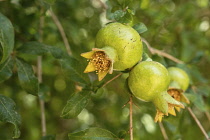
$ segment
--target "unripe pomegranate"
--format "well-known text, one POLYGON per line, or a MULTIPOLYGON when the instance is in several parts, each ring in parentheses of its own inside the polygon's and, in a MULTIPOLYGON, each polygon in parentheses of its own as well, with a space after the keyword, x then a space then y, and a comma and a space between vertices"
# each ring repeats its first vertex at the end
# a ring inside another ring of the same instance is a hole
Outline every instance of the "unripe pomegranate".
POLYGON ((183 70, 179 68, 175 67, 169 67, 168 70, 171 80, 170 83, 170 88, 175 88, 180 89, 184 91, 188 88, 189 84, 189 77, 187 73, 183 70))
POLYGON ((143 50, 142 47, 142 43, 139 35, 137 31, 135 31, 132 27, 118 23, 111 23, 100 29, 96 36, 95 47, 97 48, 93 48, 91 52, 89 52, 81 54, 82 56, 86 58, 90 61, 85 71, 84 70, 85 73, 95 71, 99 74, 98 75, 99 81, 103 79, 105 75, 109 72, 111 74, 113 70, 122 71, 123 71, 132 67, 141 59, 143 50))
POLYGON ((161 64, 157 62, 151 61, 144 61, 135 66, 131 71, 128 78, 128 85, 130 89, 134 96, 141 100, 150 102, 150 101, 154 103, 158 111, 156 116, 155 121, 161 121, 164 114, 166 115, 170 114, 175 115, 174 106, 176 106, 184 108, 184 106, 179 102, 172 98, 167 92, 168 87, 170 80, 169 74, 166 68, 161 64))
MULTIPOLYGON (((188 88, 190 79, 189 78, 188 74, 183 70, 179 68, 175 67, 169 67, 168 70, 170 76, 171 82, 170 80, 170 85, 168 91, 169 95, 171 95, 175 100, 187 103, 189 104, 190 102, 186 96, 185 96, 183 92, 188 88)), ((180 108, 175 108, 179 111, 180 111, 180 108)))

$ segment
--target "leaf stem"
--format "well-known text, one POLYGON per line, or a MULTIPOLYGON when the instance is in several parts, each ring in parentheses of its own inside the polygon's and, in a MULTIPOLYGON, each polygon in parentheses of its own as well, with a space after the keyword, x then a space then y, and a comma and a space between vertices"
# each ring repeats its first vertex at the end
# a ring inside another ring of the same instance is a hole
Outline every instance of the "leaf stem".
POLYGON ((66 34, 63 27, 55 13, 54 13, 52 9, 50 9, 49 12, 51 16, 59 31, 63 40, 66 50, 69 55, 73 54, 72 53, 70 49, 70 45, 67 38, 66 34))
POLYGON ((130 105, 129 108, 129 115, 130 125, 129 129, 130 135, 130 140, 133 140, 133 102, 132 95, 130 95, 130 99, 129 104, 130 105))
MULTIPOLYGON (((45 105, 43 100, 39 99, 40 108, 41 114, 41 124, 42 132, 42 136, 45 136, 47 132, 46 128, 46 124, 45 109, 45 105)), ((40 37, 39 38, 39 42, 43 42, 43 36, 44 20, 44 16, 42 14, 44 13, 44 9, 42 7, 41 10, 41 15, 39 23, 39 33, 40 37)), ((37 59, 37 74, 39 82, 40 83, 42 83, 42 56, 38 56, 37 59)))
POLYGON ((210 139, 207 133, 204 129, 200 122, 195 115, 190 107, 187 107, 187 111, 188 110, 190 114, 193 118, 202 132, 207 140, 210 140, 210 139))
POLYGON ((147 39, 141 38, 142 39, 142 43, 143 41, 146 45, 149 51, 153 54, 157 54, 161 56, 165 57, 175 62, 180 64, 184 64, 184 62, 176 58, 169 54, 159 50, 152 47, 151 46, 146 40, 147 39))
POLYGON ((160 122, 158 122, 159 126, 161 130, 161 132, 164 138, 164 140, 169 140, 169 139, 166 132, 164 127, 162 123, 160 122))

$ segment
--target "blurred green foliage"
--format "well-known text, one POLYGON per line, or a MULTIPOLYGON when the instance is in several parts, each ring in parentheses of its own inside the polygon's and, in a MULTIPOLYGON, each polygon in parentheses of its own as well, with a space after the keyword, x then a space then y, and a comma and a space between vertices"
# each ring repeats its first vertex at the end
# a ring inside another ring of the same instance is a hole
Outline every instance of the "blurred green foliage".
MULTIPOLYGON (((68 58, 64 59, 66 69, 72 70, 66 63, 74 61, 81 63, 77 70, 83 71, 83 67, 87 64, 86 60, 81 57, 80 53, 88 51, 94 46, 95 37, 98 30, 108 22, 119 21, 146 31, 140 35, 147 40, 152 47, 162 50, 185 62, 185 64, 178 64, 166 58, 157 55, 153 55, 149 52, 144 44, 145 50, 152 59, 161 63, 167 67, 172 66, 176 66, 185 70, 189 75, 191 79, 191 85, 187 91, 192 104, 190 105, 206 131, 210 136, 210 120, 207 119, 205 112, 210 112, 210 42, 210 2, 207 0, 194 0, 196 1, 185 0, 108 0, 71 0, 11 0, 0 1, 0 12, 10 20, 14 27, 15 35, 15 48, 14 53, 23 59, 32 66, 34 70, 36 69, 37 53, 20 53, 21 47, 31 41, 38 41, 39 37, 39 19, 41 15, 41 8, 45 9, 44 15, 45 19, 43 34, 43 43, 50 46, 55 46, 65 52, 65 47, 59 32, 49 13, 48 9, 52 8, 61 22, 70 44, 73 58, 68 58), (136 26, 141 23, 145 23, 146 27, 142 29, 136 26), (100 2, 104 2, 105 6, 100 2)), ((119 137, 123 136, 127 140, 130 136, 125 134, 129 128, 129 110, 127 106, 123 108, 121 107, 129 100, 129 96, 125 89, 125 82, 128 75, 124 74, 105 87, 97 89, 101 85, 118 74, 119 72, 109 75, 100 83, 95 80, 95 73, 87 74, 91 79, 89 85, 80 84, 83 88, 91 87, 96 93, 91 94, 90 100, 86 108, 76 117, 72 119, 64 119, 60 117, 63 109, 71 95, 78 91, 78 85, 77 78, 68 78, 71 74, 67 74, 63 71, 59 60, 55 59, 52 55, 44 52, 52 52, 48 49, 44 50, 39 50, 43 56, 42 69, 43 67, 43 84, 40 88, 39 96, 46 101, 47 135, 45 138, 41 138, 41 130, 40 111, 38 97, 27 93, 21 87, 18 77, 18 67, 14 66, 12 78, 0 83, 0 94, 11 98, 16 104, 16 108, 22 119, 20 140, 54 139, 54 134, 57 140, 68 140, 68 133, 78 132, 90 127, 99 127, 110 131, 119 137)), ((133 112, 134 140, 163 139, 159 126, 153 121, 155 114, 155 107, 150 103, 146 103, 135 99, 135 104, 133 112)), ((204 136, 186 109, 179 113, 175 116, 164 117, 163 124, 170 139, 175 140, 179 139, 202 140, 204 136)), ((5 140, 11 140, 13 127, 11 124, 0 122, 0 139, 5 140)))

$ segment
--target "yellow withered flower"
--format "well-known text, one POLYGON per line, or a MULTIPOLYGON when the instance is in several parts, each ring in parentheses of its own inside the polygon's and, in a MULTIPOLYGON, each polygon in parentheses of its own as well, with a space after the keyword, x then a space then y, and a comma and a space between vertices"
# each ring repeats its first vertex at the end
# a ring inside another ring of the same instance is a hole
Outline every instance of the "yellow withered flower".
MULTIPOLYGON (((168 94, 176 100, 182 102, 189 104, 190 102, 186 96, 184 95, 183 90, 179 89, 171 88, 169 88, 167 92, 168 92, 168 94)), ((177 111, 180 111, 180 108, 176 107, 175 107, 177 111)))
POLYGON ((113 70, 113 61, 115 60, 111 60, 105 52, 105 51, 101 49, 93 48, 92 51, 84 53, 81 54, 81 56, 88 59, 88 61, 89 61, 87 66, 85 70, 84 69, 84 73, 88 73, 91 72, 96 71, 96 74, 98 74, 98 80, 100 81, 108 74, 106 73, 112 74, 113 70))

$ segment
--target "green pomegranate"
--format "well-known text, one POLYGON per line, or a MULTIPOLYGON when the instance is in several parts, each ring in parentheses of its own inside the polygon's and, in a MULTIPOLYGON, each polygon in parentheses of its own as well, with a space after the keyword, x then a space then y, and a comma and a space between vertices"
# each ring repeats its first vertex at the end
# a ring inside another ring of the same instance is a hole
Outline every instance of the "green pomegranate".
POLYGON ((179 68, 175 67, 169 67, 168 70, 169 74, 171 79, 170 88, 175 88, 180 89, 184 91, 188 88, 189 84, 189 80, 190 82, 188 74, 183 70, 179 68))
POLYGON ((124 70, 132 67, 141 59, 142 55, 142 43, 139 36, 138 32, 131 27, 120 23, 110 23, 99 31, 97 34, 95 44, 97 49, 98 48, 102 48, 106 46, 108 46, 115 49, 118 57, 116 61, 114 63, 114 69, 117 70, 122 71, 124 70))
POLYGON ((81 54, 85 58, 89 59, 89 63, 85 71, 84 70, 85 73, 95 71, 97 72, 99 76, 99 80, 102 80, 104 77, 108 72, 111 74, 113 70, 122 71, 123 71, 132 67, 140 61, 142 57, 143 48, 142 47, 142 43, 139 35, 138 32, 131 27, 120 23, 111 23, 100 29, 96 36, 95 47, 96 48, 93 48, 91 52, 89 52, 81 54))
POLYGON ((161 64, 157 62, 151 61, 143 61, 134 67, 129 74, 128 81, 128 85, 130 90, 134 96, 141 100, 146 101, 150 101, 154 103, 158 110, 159 110, 165 114, 166 114, 170 113, 168 109, 168 104, 172 105, 177 106, 183 107, 183 105, 179 102, 172 98, 167 92, 168 87, 170 82, 170 79, 169 74, 166 68, 161 64))
MULTIPOLYGON (((168 70, 169 74, 171 79, 170 84, 168 91, 168 94, 172 96, 175 100, 187 103, 188 104, 190 103, 189 99, 185 96, 184 91, 188 88, 190 79, 189 78, 188 74, 183 70, 179 68, 175 67, 169 67, 168 70)), ((180 111, 179 107, 177 110, 180 111)))

